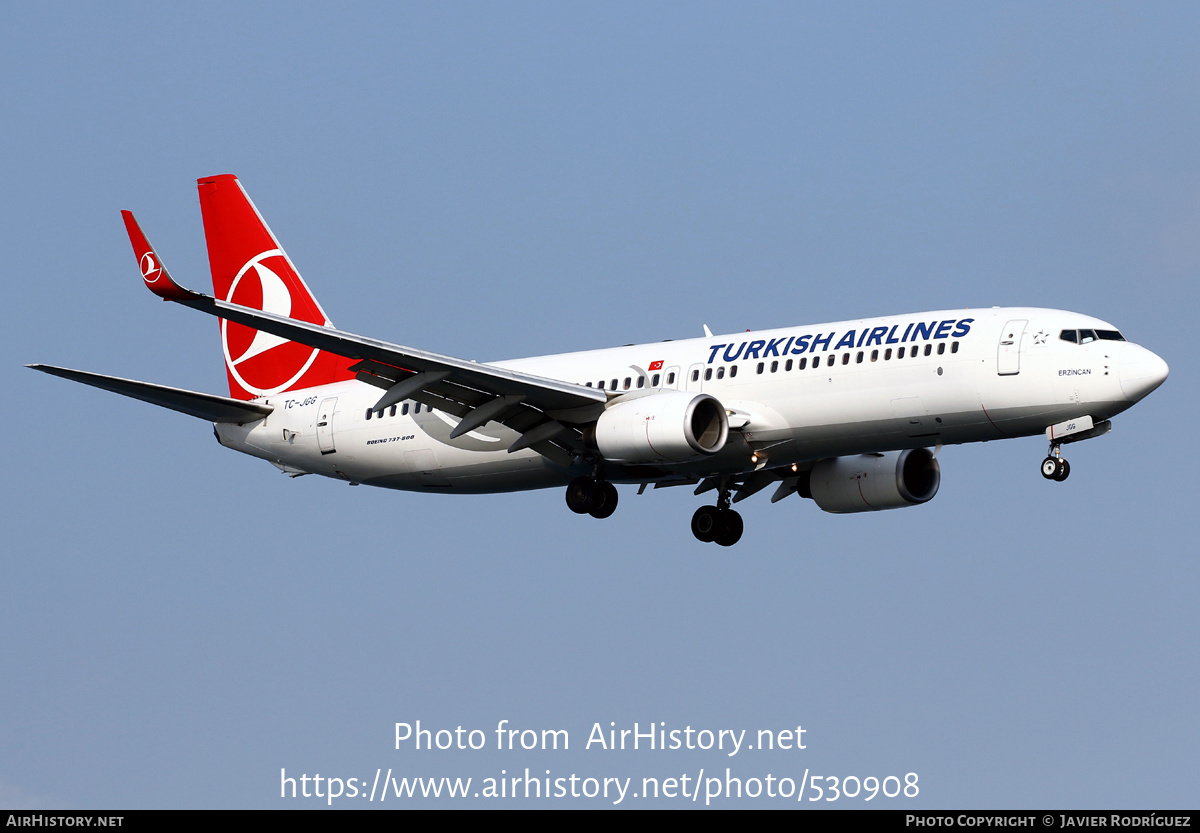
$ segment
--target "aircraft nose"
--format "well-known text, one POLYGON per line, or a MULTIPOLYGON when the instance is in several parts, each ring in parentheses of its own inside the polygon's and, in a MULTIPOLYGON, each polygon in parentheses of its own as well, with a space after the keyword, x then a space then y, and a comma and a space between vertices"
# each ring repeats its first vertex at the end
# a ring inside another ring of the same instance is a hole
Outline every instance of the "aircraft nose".
POLYGON ((1122 390, 1130 401, 1137 402, 1161 385, 1166 379, 1169 373, 1169 368, 1166 362, 1153 352, 1139 347, 1133 355, 1123 357, 1120 364, 1120 381, 1122 390))

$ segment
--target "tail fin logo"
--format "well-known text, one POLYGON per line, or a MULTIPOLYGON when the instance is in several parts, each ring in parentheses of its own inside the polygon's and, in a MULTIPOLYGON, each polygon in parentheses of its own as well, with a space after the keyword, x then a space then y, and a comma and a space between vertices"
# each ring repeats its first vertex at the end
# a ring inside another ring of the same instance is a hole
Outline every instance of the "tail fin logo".
MULTIPOLYGON (((289 389, 304 376, 319 354, 318 349, 221 319, 222 344, 229 373, 244 390, 255 396, 267 396, 289 389)), ((288 285, 279 273, 288 274, 291 270, 286 257, 280 249, 274 248, 254 256, 243 265, 231 283, 226 301, 276 315, 325 324, 323 320, 312 321, 313 316, 304 314, 303 308, 294 312, 295 305, 288 285)))
POLYGON ((162 274, 162 269, 153 252, 146 252, 140 259, 140 263, 143 279, 148 284, 154 284, 162 274))

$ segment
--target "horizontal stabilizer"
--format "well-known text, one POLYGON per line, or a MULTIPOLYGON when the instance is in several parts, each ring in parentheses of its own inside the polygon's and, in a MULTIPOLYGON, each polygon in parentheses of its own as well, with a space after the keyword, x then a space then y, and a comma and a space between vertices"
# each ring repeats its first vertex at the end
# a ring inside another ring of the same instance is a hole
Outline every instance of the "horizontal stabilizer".
POLYGON ((216 395, 192 391, 99 374, 33 363, 30 368, 126 396, 213 422, 224 423, 246 423, 261 419, 273 412, 273 406, 251 403, 216 395))

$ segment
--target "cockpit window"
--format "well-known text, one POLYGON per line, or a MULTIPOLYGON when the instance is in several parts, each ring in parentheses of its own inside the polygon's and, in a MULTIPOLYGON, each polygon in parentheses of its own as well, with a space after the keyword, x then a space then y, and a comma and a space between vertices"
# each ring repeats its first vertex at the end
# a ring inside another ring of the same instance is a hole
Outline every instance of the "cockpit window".
POLYGON ((1079 329, 1081 330, 1062 330, 1059 339, 1074 343, 1085 344, 1095 340, 1125 341, 1126 340, 1119 331, 1109 330, 1079 329))

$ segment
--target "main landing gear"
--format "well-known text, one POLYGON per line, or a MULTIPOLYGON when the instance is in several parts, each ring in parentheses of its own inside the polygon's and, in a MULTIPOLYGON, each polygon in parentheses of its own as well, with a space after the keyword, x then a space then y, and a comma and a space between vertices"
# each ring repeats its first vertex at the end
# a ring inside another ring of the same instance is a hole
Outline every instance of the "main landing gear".
POLYGON ((702 506, 694 514, 691 523, 692 534, 700 541, 706 543, 713 542, 726 547, 736 544, 742 536, 744 525, 740 514, 730 508, 731 502, 728 488, 721 488, 717 506, 702 506))
POLYGON ((602 519, 611 516, 617 507, 618 495, 616 488, 609 482, 585 476, 581 476, 572 480, 567 487, 566 500, 568 507, 577 514, 589 514, 595 518, 602 519))
POLYGON ((1060 446, 1052 443, 1047 457, 1043 461, 1041 465, 1041 472, 1044 478, 1061 482, 1066 480, 1070 473, 1070 464, 1061 454, 1060 446))

